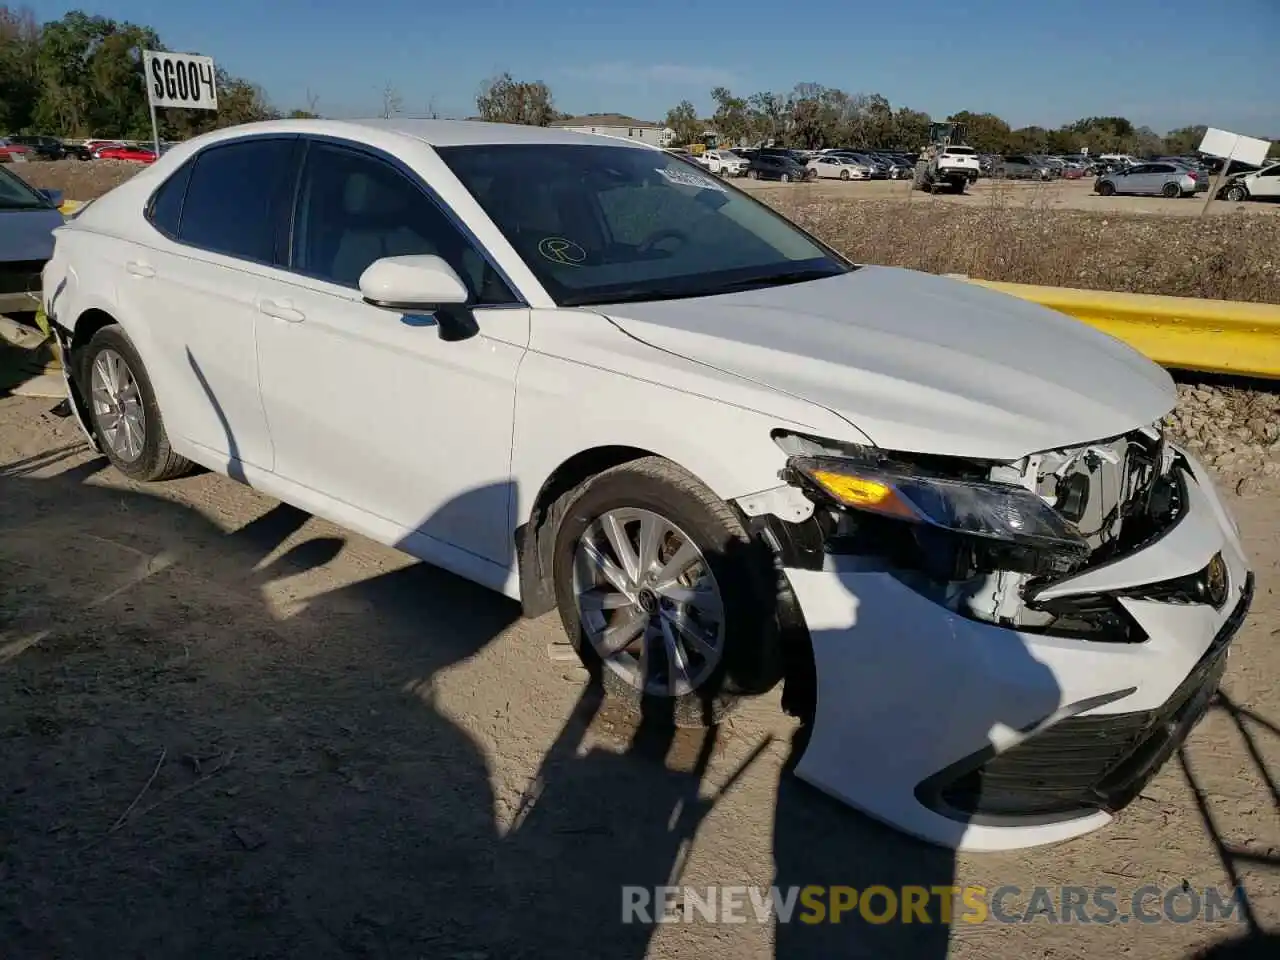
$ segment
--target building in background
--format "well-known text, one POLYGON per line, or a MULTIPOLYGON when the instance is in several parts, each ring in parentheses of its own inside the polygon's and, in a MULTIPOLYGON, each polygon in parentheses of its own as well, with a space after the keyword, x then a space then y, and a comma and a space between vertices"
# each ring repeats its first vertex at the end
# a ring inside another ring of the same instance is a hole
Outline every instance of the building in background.
POLYGON ((551 122, 551 127, 586 133, 599 134, 636 140, 656 146, 663 147, 669 146, 674 138, 674 131, 670 128, 658 123, 640 120, 620 114, 608 113, 581 115, 551 122))

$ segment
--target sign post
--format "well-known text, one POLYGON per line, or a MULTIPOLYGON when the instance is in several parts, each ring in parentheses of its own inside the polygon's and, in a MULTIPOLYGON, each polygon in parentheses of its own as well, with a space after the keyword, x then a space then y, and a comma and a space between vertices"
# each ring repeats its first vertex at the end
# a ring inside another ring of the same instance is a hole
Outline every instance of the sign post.
POLYGON ((143 51, 144 70, 148 91, 148 98, 156 157, 161 153, 156 111, 156 107, 217 110, 217 86, 214 62, 211 57, 163 51, 143 51))
POLYGON ((1228 177, 1231 164, 1236 160, 1258 167, 1262 166, 1270 149, 1271 142, 1236 134, 1214 128, 1208 128, 1199 147, 1199 153, 1222 158, 1223 165, 1213 180, 1200 213, 1202 217, 1220 189, 1224 180, 1228 177))

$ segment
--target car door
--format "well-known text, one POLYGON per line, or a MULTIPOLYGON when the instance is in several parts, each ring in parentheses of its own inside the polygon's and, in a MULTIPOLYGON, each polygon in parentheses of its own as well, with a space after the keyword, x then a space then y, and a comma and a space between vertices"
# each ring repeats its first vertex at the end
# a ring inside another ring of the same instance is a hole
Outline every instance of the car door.
POLYGON ((1119 170, 1112 178, 1116 186, 1116 192, 1124 194, 1137 194, 1145 192, 1145 184, 1150 175, 1150 165, 1141 164, 1119 170))
POLYGON ((124 312, 142 319, 153 356, 145 359, 164 406, 167 427, 172 434, 198 447, 197 459, 213 460, 234 477, 245 465, 270 470, 273 464, 272 443, 258 388, 259 374, 255 335, 260 269, 276 260, 277 236, 296 137, 251 137, 218 143, 200 152, 166 180, 151 197, 145 212, 154 231, 148 242, 122 252, 122 273, 117 289, 124 312))
POLYGON ((296 188, 288 264, 262 292, 258 338, 264 406, 275 444, 277 476, 362 513, 368 524, 388 530, 409 552, 431 556, 436 549, 422 535, 498 564, 510 565, 512 554, 509 480, 516 372, 529 340, 529 313, 496 268, 419 178, 390 158, 349 144, 318 140, 307 143, 296 188), (449 262, 467 285, 479 334, 463 340, 443 340, 433 316, 410 316, 364 303, 357 283, 365 268, 381 257, 433 253, 449 262))

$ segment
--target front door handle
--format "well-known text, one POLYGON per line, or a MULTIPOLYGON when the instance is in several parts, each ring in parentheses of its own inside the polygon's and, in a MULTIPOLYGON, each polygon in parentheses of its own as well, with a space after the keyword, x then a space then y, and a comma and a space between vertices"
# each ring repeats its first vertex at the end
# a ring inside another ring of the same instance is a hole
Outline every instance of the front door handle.
POLYGON ((145 262, 137 261, 130 261, 125 264, 126 271, 131 275, 140 278, 151 278, 155 276, 155 269, 145 262))
POLYGON ((258 305, 259 311, 265 315, 292 323, 297 323, 305 320, 305 314, 295 308, 287 301, 276 301, 268 299, 262 299, 258 305))

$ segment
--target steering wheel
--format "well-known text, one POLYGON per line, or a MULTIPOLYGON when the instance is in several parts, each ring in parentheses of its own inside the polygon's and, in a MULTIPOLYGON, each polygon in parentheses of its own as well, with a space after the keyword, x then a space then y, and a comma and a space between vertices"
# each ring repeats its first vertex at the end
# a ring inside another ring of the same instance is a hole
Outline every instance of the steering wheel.
POLYGON ((672 228, 665 228, 653 232, 638 244, 636 248, 638 253, 646 253, 653 249, 663 240, 672 239, 676 240, 682 245, 688 242, 688 235, 682 231, 672 228))

